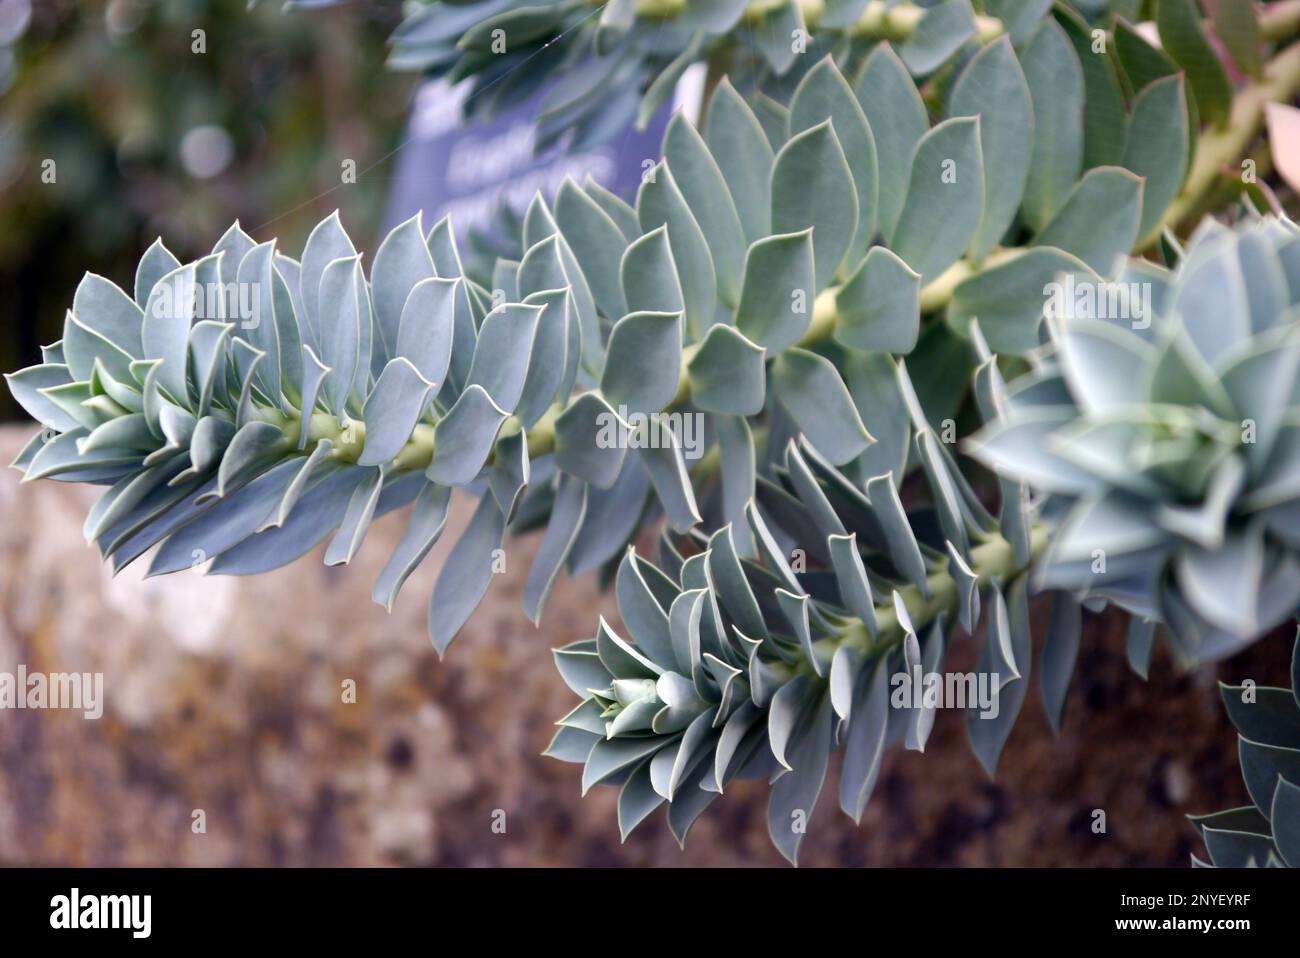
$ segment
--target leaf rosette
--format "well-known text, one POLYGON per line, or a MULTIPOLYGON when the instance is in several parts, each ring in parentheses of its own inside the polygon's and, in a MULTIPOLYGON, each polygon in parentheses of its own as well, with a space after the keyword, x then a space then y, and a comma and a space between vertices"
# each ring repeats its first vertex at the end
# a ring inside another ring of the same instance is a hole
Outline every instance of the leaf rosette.
POLYGON ((1300 298, 1300 231, 1289 221, 1264 217, 1230 229, 1209 220, 1196 232, 1174 272, 1135 260, 1110 282, 1063 284, 1047 293, 1051 341, 1035 359, 1033 371, 1010 384, 1001 418, 973 439, 973 453, 1003 476, 1024 482, 1049 499, 1043 507, 1059 514, 1060 524, 1039 574, 1042 583, 1115 602, 1143 619, 1165 622, 1175 651, 1187 663, 1228 656, 1289 617, 1300 603, 1300 377, 1300 334, 1295 307, 1300 298))

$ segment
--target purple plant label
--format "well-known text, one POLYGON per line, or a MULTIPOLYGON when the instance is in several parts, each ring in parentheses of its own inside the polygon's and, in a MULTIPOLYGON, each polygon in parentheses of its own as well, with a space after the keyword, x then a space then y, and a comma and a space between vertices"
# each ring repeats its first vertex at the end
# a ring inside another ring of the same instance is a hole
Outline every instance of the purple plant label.
MULTIPOLYGON (((426 81, 417 91, 407 129, 407 141, 399 153, 396 177, 387 212, 385 230, 422 210, 428 226, 450 212, 457 240, 463 241, 471 231, 490 231, 496 213, 503 203, 521 215, 538 190, 550 201, 567 176, 580 183, 589 174, 603 186, 630 201, 634 199, 646 160, 658 161, 664 129, 677 103, 669 102, 642 131, 630 124, 626 131, 608 138, 605 143, 576 150, 567 149, 565 137, 555 146, 535 154, 536 112, 547 87, 489 120, 464 120, 461 106, 470 89, 464 84, 452 86, 442 79, 426 81)), ((686 90, 679 86, 679 99, 686 90)))

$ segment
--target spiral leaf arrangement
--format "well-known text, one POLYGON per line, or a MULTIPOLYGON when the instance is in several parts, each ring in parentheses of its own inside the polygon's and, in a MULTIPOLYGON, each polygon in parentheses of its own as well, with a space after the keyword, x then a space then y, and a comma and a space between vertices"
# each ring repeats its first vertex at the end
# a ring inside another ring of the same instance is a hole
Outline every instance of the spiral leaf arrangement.
MULTIPOLYGON (((482 494, 478 509, 435 588, 429 630, 442 652, 486 590, 507 523, 517 512, 531 476, 530 457, 552 451, 544 477, 554 474, 555 516, 570 544, 584 515, 587 481, 620 473, 627 449, 598 447, 587 410, 594 393, 563 408, 576 382, 592 380, 582 352, 582 309, 564 272, 558 237, 538 241, 516 301, 493 304, 491 293, 464 277, 447 221, 425 235, 418 217, 397 226, 379 247, 369 278, 336 215, 313 230, 299 262, 232 227, 206 258, 183 266, 158 242, 140 261, 132 298, 107 279, 89 274, 77 290, 61 341, 46 349, 43 363, 7 376, 12 393, 44 427, 14 462, 28 476, 109 485, 87 519, 85 531, 117 571, 155 546, 151 576, 210 561, 209 572, 241 575, 267 571, 298 558, 332 535, 324 561, 336 565, 352 560, 374 517, 415 502, 405 533, 375 586, 374 600, 390 608, 401 586, 442 533, 452 487, 473 487, 482 494)), ((675 509, 694 510, 679 447, 653 451, 646 469, 675 509)), ((566 554, 544 549, 530 573, 526 601, 536 616, 566 554)), ((637 333, 642 323, 679 348, 678 315, 631 313, 623 328, 637 333)), ((634 334, 611 335, 608 354, 633 376, 644 358, 634 334)), ((701 361, 695 378, 706 390, 722 372, 701 361)), ((598 540, 587 551, 611 548, 598 540)))
MULTIPOLYGON (((903 364, 895 373, 915 430, 912 448, 933 495, 936 515, 908 517, 889 472, 858 486, 804 441, 787 443, 783 460, 745 506, 746 538, 757 547, 753 559, 737 552, 737 530, 728 524, 709 536, 697 532, 677 542, 665 535, 658 568, 629 550, 617 571, 616 590, 627 637, 602 620, 594 638, 570 644, 554 653, 562 677, 583 702, 562 718, 547 755, 583 765, 582 786, 619 785, 618 822, 624 836, 665 802, 669 827, 682 843, 693 822, 733 779, 764 777, 774 782, 768 809, 768 827, 775 846, 793 863, 822 788, 832 750, 845 747, 839 806, 859 822, 879 773, 885 747, 900 742, 923 751, 936 715, 937 694, 894 701, 899 678, 939 674, 949 640, 958 631, 972 632, 987 608, 979 672, 992 678, 994 709, 970 696, 967 712, 972 748, 991 775, 1024 701, 1031 669, 1028 571, 1044 540, 1014 485, 997 519, 986 513, 920 412, 903 364)), ((1081 611, 1071 595, 1060 594, 1043 658, 1042 691, 1053 723, 1058 723, 1078 647, 1081 611)), ((1002 386, 995 360, 984 348, 975 383, 982 406, 995 408, 1002 386)))

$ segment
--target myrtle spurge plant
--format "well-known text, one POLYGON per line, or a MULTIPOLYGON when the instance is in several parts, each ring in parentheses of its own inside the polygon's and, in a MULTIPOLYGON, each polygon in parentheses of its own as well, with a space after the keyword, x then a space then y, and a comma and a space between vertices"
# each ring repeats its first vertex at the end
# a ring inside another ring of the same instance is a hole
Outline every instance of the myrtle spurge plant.
MULTIPOLYGON (((913 4, 859 0, 830 4, 777 0, 705 2, 694 0, 617 0, 601 4, 570 0, 522 5, 506 0, 477 1, 464 5, 419 3, 392 36, 391 66, 470 81, 469 109, 487 116, 511 102, 513 96, 555 76, 560 81, 546 94, 539 115, 538 145, 543 147, 570 132, 577 147, 606 138, 635 120, 643 124, 669 99, 679 78, 695 63, 725 64, 725 70, 746 87, 777 88, 802 74, 801 63, 833 51, 860 50, 879 40, 893 41, 910 72, 926 77, 954 59, 967 43, 987 42, 1005 33, 1008 26, 994 16, 977 16, 969 0, 954 0, 930 9, 913 4)), ((1022 32, 1042 18, 1050 0, 1031 0, 1016 13, 1016 28, 1022 32)))
MULTIPOLYGON (((767 817, 773 842, 793 862, 820 792, 832 749, 846 747, 838 800, 846 814, 860 821, 888 744, 924 750, 938 704, 921 698, 900 708, 890 678, 900 674, 940 672, 950 636, 973 629, 988 606, 980 672, 994 677, 997 708, 991 712, 972 701, 968 709, 971 746, 991 774, 1025 697, 1030 672, 1029 571, 1045 540, 1020 495, 1008 496, 998 519, 987 513, 923 418, 903 366, 885 359, 905 400, 898 414, 916 430, 911 448, 933 494, 934 514, 908 516, 889 472, 858 485, 804 442, 791 440, 745 511, 745 538, 756 544, 753 558, 737 553, 737 527, 662 542, 659 568, 628 552, 615 584, 627 636, 601 621, 595 637, 556 651, 558 669, 583 702, 563 719, 547 754, 584 764, 583 785, 620 784, 619 819, 624 835, 660 804, 669 803, 668 822, 678 839, 735 776, 775 778, 767 817)), ((1059 716, 1079 639, 1080 613, 1072 596, 1061 595, 1054 621, 1042 687, 1054 720, 1059 716)), ((993 409, 1002 386, 991 356, 980 367, 975 384, 983 405, 993 409)))
POLYGON ((351 561, 376 515, 414 504, 373 596, 385 607, 440 537, 456 487, 479 502, 430 597, 429 634, 441 654, 487 590, 510 532, 545 527, 524 595, 535 621, 561 571, 604 570, 622 613, 556 652, 558 671, 580 701, 560 722, 547 754, 583 765, 582 786, 617 785, 623 835, 662 805, 678 839, 736 777, 770 779, 769 832, 793 862, 834 752, 843 748, 839 806, 859 821, 891 744, 923 751, 941 702, 930 694, 898 697, 900 678, 940 675, 953 637, 969 632, 982 648, 965 707, 972 750, 992 775, 1036 673, 1050 722, 1059 724, 1083 632, 1081 604, 1131 611, 1130 659, 1144 673, 1158 633, 1187 666, 1229 655, 1293 614, 1300 600, 1295 512, 1297 231, 1260 183, 1238 175, 1263 127, 1265 105, 1300 91, 1300 16, 1221 3, 1208 24, 1195 3, 752 3, 640 2, 519 4, 494 1, 420 7, 395 35, 395 61, 475 83, 471 110, 488 110, 554 75, 539 118, 543 139, 578 145, 654 113, 688 65, 708 61, 710 93, 699 124, 675 114, 631 204, 590 179, 533 199, 518 228, 519 255, 471 276, 444 219, 427 232, 415 217, 384 238, 368 271, 336 216, 318 225, 297 260, 233 227, 206 258, 182 265, 159 242, 142 259, 132 293, 88 275, 43 363, 9 376, 13 394, 44 427, 14 463, 28 475, 105 485, 85 532, 117 569, 153 550, 151 574, 205 564, 209 573, 252 574, 288 563, 327 541, 325 562, 351 561), (1053 612, 1035 665, 1029 601, 1049 592, 1053 612), (662 533, 654 562, 630 546, 647 524, 662 533), (1236 83, 1210 38, 1230 52, 1236 83))
POLYGON ((1034 371, 1013 383, 1001 418, 972 441, 978 457, 998 471, 1048 495, 1043 510, 1063 511, 1039 577, 1045 583, 1102 596, 1144 618, 1168 623, 1176 654, 1189 661, 1224 657, 1290 617, 1300 603, 1300 407, 1297 402, 1300 337, 1295 308, 1300 291, 1300 232, 1292 223, 1269 218, 1231 230, 1208 220, 1193 238, 1177 272, 1137 264, 1113 281, 1063 299, 1050 319, 1051 345, 1035 356, 1034 371), (1115 304, 1136 303, 1139 288, 1146 307, 1110 316, 1115 304))
MULTIPOLYGON (((1203 118, 1217 125, 1225 119, 1232 91, 1229 77, 1211 45, 1219 41, 1243 74, 1263 76, 1261 45, 1287 39, 1295 32, 1295 11, 1287 4, 1219 3, 1207 20, 1196 0, 837 0, 616 0, 604 4, 580 0, 472 0, 466 3, 416 0, 392 38, 391 67, 470 82, 466 108, 475 115, 491 115, 547 81, 556 80, 540 106, 538 146, 545 146, 568 134, 578 146, 612 137, 634 119, 643 125, 671 96, 676 82, 695 64, 707 65, 713 78, 728 74, 736 86, 757 94, 763 110, 782 105, 804 72, 823 55, 832 54, 852 76, 880 43, 890 43, 917 83, 930 83, 937 95, 980 47, 1005 37, 1022 50, 1045 21, 1055 20, 1085 63, 1085 81, 1092 95, 1093 162, 1122 155, 1124 136, 1115 123, 1127 100, 1152 79, 1185 71, 1196 92, 1188 101, 1204 110, 1203 118), (1135 26, 1144 19, 1156 27, 1161 43, 1155 48, 1135 26)), ((325 6, 338 0, 314 0, 297 6, 325 6)))

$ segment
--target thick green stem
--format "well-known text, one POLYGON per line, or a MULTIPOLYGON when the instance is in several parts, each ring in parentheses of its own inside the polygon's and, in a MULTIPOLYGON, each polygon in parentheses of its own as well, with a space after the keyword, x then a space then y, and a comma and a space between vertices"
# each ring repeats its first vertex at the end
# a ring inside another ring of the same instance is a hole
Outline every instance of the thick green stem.
MULTIPOLYGON (((958 584, 946 569, 938 569, 927 577, 925 590, 911 584, 898 591, 914 628, 923 630, 941 615, 956 616, 962 596, 958 584)), ((845 643, 872 656, 882 654, 902 642, 905 634, 893 603, 876 607, 877 637, 873 639, 862 621, 850 621, 840 633, 818 641, 818 651, 830 652, 845 643)), ((364 444, 365 424, 358 421, 342 423, 328 414, 316 412, 308 419, 308 451, 325 438, 334 445, 332 455, 344 462, 355 462, 364 444)), ((995 533, 970 550, 970 567, 978 577, 980 588, 996 580, 1005 581, 1027 570, 1016 561, 1014 545, 995 533)), ((434 427, 422 422, 391 464, 393 469, 407 471, 426 468, 433 454, 434 427)), ((536 458, 554 451, 555 420, 563 410, 558 404, 551 407, 528 431, 529 457, 536 458)), ((299 420, 271 410, 263 410, 262 418, 283 428, 287 444, 297 443, 299 420)), ((1048 529, 1039 523, 1031 530, 1031 564, 1047 545, 1048 529)), ((718 465, 716 458, 712 461, 707 457, 696 466, 696 475, 714 473, 718 465)), ((503 426, 503 433, 520 430, 519 421, 512 418, 503 426)))
MULTIPOLYGON (((925 593, 914 585, 898 590, 914 628, 921 631, 942 614, 952 618, 957 614, 961 597, 959 586, 947 570, 939 570, 928 576, 925 593)), ((819 651, 831 652, 844 643, 872 655, 882 654, 901 643, 906 634, 899 621, 893 603, 876 607, 878 638, 872 639, 864 623, 856 620, 850 623, 842 633, 821 640, 817 643, 819 651)), ((1014 546, 998 534, 971 549, 971 569, 979 576, 979 587, 986 587, 995 579, 1004 582, 1027 569, 1016 562, 1014 546)), ((1031 537, 1031 564, 1047 545, 1048 529, 1042 525, 1035 525, 1031 537)))
MULTIPOLYGON (((636 13, 638 17, 649 20, 668 20, 680 16, 686 9, 686 0, 636 0, 636 13)), ((597 5, 601 5, 598 0, 597 5)))
POLYGON ((1026 247, 1001 247, 994 250, 979 263, 964 258, 959 260, 923 287, 920 296, 920 309, 922 313, 934 312, 944 307, 951 301, 956 289, 961 283, 982 271, 1002 265, 1019 257, 1025 252, 1026 247))
MULTIPOLYGON (((959 260, 923 287, 919 297, 920 312, 924 314, 934 312, 946 306, 951 299, 957 286, 982 270, 1001 265, 1017 258, 1024 253, 1024 248, 998 248, 991 253, 978 265, 967 259, 959 260)), ((830 287, 817 296, 810 324, 797 345, 807 347, 832 337, 839 321, 836 303, 839 287, 830 287)))
MULTIPOLYGON (((849 32, 852 36, 900 42, 910 37, 927 11, 913 4, 902 4, 891 7, 881 0, 872 0, 849 32)), ((977 38, 983 43, 991 42, 1003 33, 1004 28, 1000 20, 990 16, 976 15, 977 38)))
POLYGON ((839 319, 837 310, 836 299, 839 291, 838 287, 831 287, 819 293, 814 302, 813 314, 808 327, 797 343, 800 348, 805 348, 832 337, 839 319))
MULTIPOLYGON (((844 31, 854 38, 882 40, 901 42, 911 37, 927 10, 913 3, 901 3, 891 6, 883 0, 871 0, 857 20, 844 31)), ((761 22, 771 13, 785 7, 787 0, 752 0, 742 15, 741 24, 754 25, 761 22)), ((997 18, 981 15, 976 17, 977 38, 985 44, 1001 35, 1005 28, 997 18)), ((825 12, 826 6, 825 0, 798 0, 803 19, 809 29, 815 29, 825 12)))
MULTIPOLYGON (((320 440, 327 439, 332 443, 331 457, 342 462, 356 462, 364 446, 366 426, 360 419, 343 422, 326 413, 314 412, 308 420, 308 442, 303 452, 310 452, 320 440)), ((817 296, 808 326, 797 345, 806 348, 832 338, 839 320, 836 304, 839 287, 830 287, 817 296)), ((432 460, 434 449, 434 426, 421 422, 415 428, 411 437, 391 462, 390 468, 403 472, 425 469, 432 460)), ((953 287, 976 269, 961 260, 923 290, 921 300, 923 312, 937 309, 951 297, 953 287)), ((555 403, 528 431, 527 442, 530 459, 536 459, 554 452, 555 422, 565 407, 555 403)), ((679 408, 687 403, 691 396, 689 365, 700 344, 689 344, 683 350, 677 391, 668 409, 679 408)), ((299 419, 265 409, 260 416, 283 430, 290 448, 295 447, 299 435, 299 419)), ((501 436, 517 433, 523 426, 511 416, 502 426, 501 436)), ((998 250, 985 262, 1004 261, 1019 254, 1019 250, 998 250)))
MULTIPOLYGON (((307 421, 308 440, 302 452, 307 455, 323 440, 328 439, 332 446, 330 457, 342 463, 355 463, 364 448, 367 424, 360 420, 341 421, 328 413, 313 412, 307 421)), ((435 426, 422 422, 415 426, 411 436, 389 464, 390 469, 397 472, 407 472, 426 469, 432 460, 435 444, 435 426)), ((555 403, 528 430, 527 442, 530 459, 535 459, 553 452, 555 440, 555 422, 564 409, 555 403)), ((274 410, 261 409, 258 417, 284 431, 286 450, 296 448, 300 434, 301 422, 297 416, 287 416, 274 410)), ((500 435, 504 437, 518 432, 523 428, 518 419, 511 417, 501 426, 500 435)))

